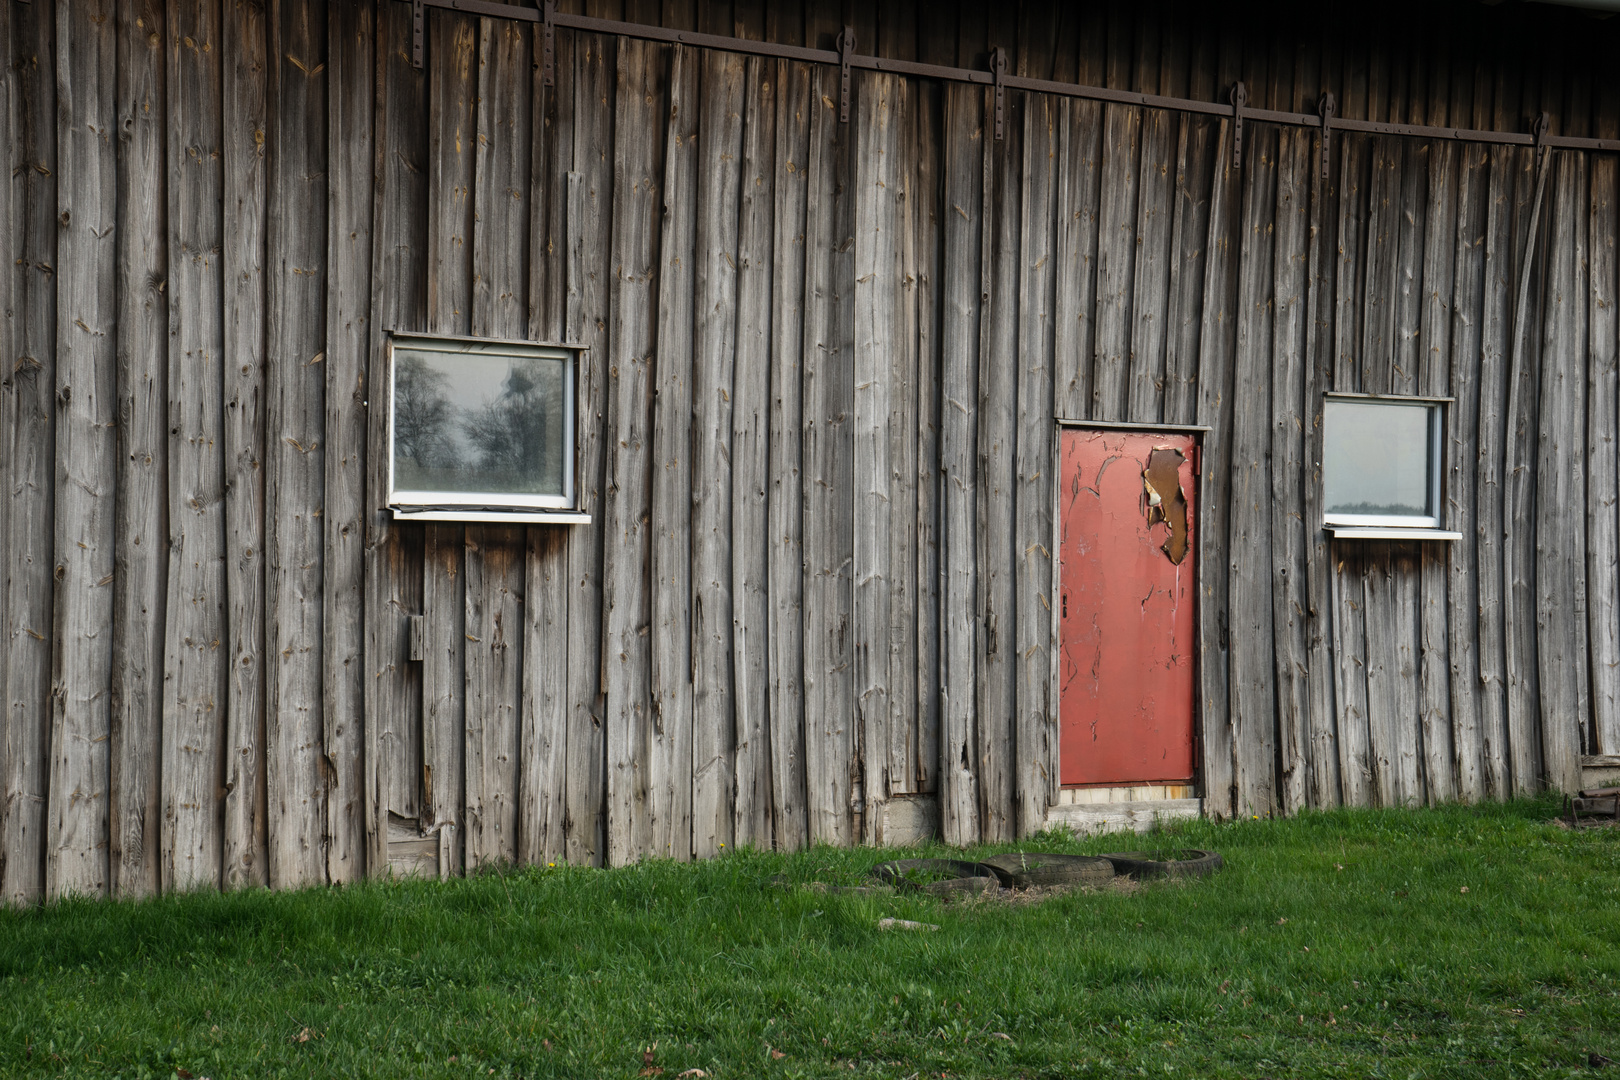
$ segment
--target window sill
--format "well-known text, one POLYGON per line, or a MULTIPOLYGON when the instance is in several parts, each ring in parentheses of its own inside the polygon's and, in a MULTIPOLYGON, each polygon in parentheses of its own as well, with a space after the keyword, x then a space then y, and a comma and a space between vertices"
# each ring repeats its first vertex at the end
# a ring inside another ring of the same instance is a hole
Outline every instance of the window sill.
POLYGON ((1463 539, 1463 533, 1433 528, 1354 526, 1328 524, 1323 527, 1336 539, 1356 539, 1402 541, 1459 541, 1463 539))
POLYGON ((564 525, 589 524, 592 518, 588 513, 557 510, 498 510, 442 508, 408 508, 395 506, 390 508, 394 519, 404 521, 514 524, 555 524, 564 525))

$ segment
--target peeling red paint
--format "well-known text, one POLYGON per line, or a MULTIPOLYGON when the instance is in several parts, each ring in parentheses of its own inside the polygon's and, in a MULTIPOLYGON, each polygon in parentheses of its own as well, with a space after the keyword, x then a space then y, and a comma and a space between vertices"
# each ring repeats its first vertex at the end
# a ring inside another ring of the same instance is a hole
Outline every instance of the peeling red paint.
POLYGON ((1195 528, 1194 439, 1191 435, 1066 429, 1062 435, 1060 665, 1061 780, 1064 785, 1119 785, 1186 782, 1193 779, 1196 633, 1195 528))

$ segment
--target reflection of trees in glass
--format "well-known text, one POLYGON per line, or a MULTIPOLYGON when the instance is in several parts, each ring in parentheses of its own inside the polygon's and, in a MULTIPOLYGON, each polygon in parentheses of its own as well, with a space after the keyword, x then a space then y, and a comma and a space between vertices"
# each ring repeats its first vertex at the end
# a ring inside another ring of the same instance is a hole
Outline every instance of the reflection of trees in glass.
POLYGON ((538 382, 515 364, 510 367, 498 397, 486 403, 481 411, 470 413, 464 428, 467 439, 479 454, 479 468, 490 471, 507 472, 529 477, 538 476, 543 471, 547 437, 546 394, 538 382))
POLYGON ((459 468, 461 460, 450 431, 455 409, 444 393, 448 379, 421 357, 405 355, 398 358, 395 374, 394 430, 396 459, 407 458, 420 468, 459 468))

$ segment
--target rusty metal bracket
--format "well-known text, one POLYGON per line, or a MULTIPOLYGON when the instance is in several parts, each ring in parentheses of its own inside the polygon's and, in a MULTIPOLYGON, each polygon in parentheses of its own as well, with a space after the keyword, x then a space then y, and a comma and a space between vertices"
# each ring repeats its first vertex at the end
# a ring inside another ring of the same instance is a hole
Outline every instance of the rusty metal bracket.
POLYGON ((426 28, 426 18, 423 0, 411 0, 412 10, 412 60, 414 68, 421 70, 424 65, 424 44, 426 28))
POLYGON ((855 32, 852 26, 846 25, 838 38, 837 43, 840 60, 840 122, 848 123, 849 118, 851 91, 851 63, 855 48, 855 32))
POLYGON ((1001 141, 1004 136, 1005 94, 1005 85, 1007 62, 1007 56, 1004 48, 999 47, 994 50, 991 58, 994 83, 994 140, 1001 141))
POLYGON ((1243 112, 1248 96, 1245 84, 1240 81, 1235 83, 1230 93, 1234 125, 1233 130, 1233 168, 1242 169, 1243 134, 1243 112))
POLYGON ((542 7, 541 50, 542 85, 547 88, 555 87, 555 28, 556 0, 543 0, 542 7))
POLYGON ((1330 171, 1329 167, 1331 134, 1331 123, 1336 110, 1336 100, 1332 92, 1324 92, 1319 100, 1318 111, 1321 117, 1321 177, 1324 182, 1329 179, 1330 171))

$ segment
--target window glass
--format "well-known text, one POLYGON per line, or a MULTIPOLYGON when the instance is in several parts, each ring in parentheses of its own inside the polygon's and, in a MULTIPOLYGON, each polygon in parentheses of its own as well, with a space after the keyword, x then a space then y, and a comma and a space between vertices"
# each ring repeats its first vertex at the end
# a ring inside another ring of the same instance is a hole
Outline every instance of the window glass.
POLYGON ((1433 404, 1330 399, 1325 403, 1323 476, 1325 513, 1331 518, 1409 517, 1430 518, 1435 517, 1431 425, 1436 408, 1433 404))
POLYGON ((393 455, 395 491, 424 493, 564 496, 567 464, 566 387, 569 374, 567 356, 527 351, 442 350, 400 343, 394 348, 393 455))

